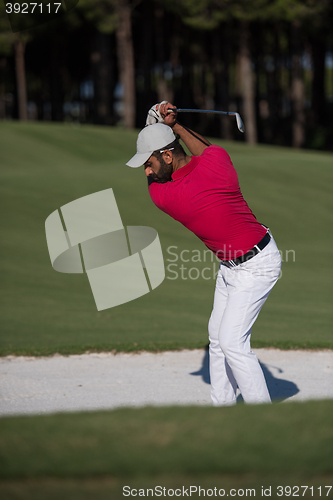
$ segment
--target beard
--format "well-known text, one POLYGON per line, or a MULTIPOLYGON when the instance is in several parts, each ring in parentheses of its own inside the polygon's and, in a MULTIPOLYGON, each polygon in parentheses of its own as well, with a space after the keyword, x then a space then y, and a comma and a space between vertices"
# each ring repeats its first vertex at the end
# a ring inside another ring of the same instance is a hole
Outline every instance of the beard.
POLYGON ((168 165, 164 160, 163 157, 160 161, 160 168, 158 174, 154 174, 156 173, 150 175, 154 180, 156 182, 160 183, 164 183, 168 182, 172 180, 171 174, 172 176, 173 170, 172 164, 168 165))

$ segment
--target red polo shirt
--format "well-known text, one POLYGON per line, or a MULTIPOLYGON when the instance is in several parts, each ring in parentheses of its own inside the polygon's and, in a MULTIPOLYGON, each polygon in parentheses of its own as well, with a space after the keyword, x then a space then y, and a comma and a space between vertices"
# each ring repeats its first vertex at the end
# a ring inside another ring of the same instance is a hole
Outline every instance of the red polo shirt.
POLYGON ((149 187, 149 193, 155 205, 190 230, 211 250, 222 260, 230 260, 244 254, 252 248, 261 240, 267 231, 257 220, 244 199, 241 192, 236 171, 227 152, 219 146, 213 145, 205 149, 201 156, 193 156, 189 163, 172 174, 172 181, 164 183, 152 182, 149 187))

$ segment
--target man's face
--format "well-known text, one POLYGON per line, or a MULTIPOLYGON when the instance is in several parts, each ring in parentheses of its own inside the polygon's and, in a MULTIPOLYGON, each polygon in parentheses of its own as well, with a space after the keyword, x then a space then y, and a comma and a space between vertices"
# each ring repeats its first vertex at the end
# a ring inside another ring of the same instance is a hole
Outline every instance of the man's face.
POLYGON ((160 161, 153 155, 145 162, 144 166, 146 175, 151 177, 157 182, 161 183, 165 183, 172 180, 171 176, 173 172, 173 168, 172 163, 166 163, 162 156, 160 161))

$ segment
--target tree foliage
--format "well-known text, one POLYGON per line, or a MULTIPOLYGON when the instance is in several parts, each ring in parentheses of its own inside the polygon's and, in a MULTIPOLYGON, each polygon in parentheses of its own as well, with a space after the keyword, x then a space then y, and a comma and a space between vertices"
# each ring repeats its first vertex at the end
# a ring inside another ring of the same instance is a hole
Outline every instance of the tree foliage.
MULTIPOLYGON (((247 139, 251 142, 259 141, 280 144, 308 145, 312 147, 330 147, 333 83, 332 70, 325 65, 325 57, 332 47, 333 8, 330 0, 80 0, 77 7, 56 22, 48 23, 20 34, 26 47, 28 98, 37 104, 39 116, 62 120, 67 112, 62 110, 65 102, 68 108, 71 102, 80 103, 79 120, 105 124, 121 123, 129 127, 142 126, 147 109, 153 103, 165 97, 185 107, 197 107, 238 110, 247 124, 247 139), (94 90, 91 95, 80 91, 85 82, 94 90), (49 115, 43 110, 51 107, 53 111, 49 115), (295 143, 293 137, 298 134, 299 138, 295 143)), ((0 57, 7 59, 6 71, 0 64, 1 79, 12 92, 16 92, 13 78, 15 37, 4 14, 4 5, 0 2, 0 57)), ((241 139, 230 126, 230 121, 204 116, 183 116, 188 126, 196 126, 200 132, 241 139)))

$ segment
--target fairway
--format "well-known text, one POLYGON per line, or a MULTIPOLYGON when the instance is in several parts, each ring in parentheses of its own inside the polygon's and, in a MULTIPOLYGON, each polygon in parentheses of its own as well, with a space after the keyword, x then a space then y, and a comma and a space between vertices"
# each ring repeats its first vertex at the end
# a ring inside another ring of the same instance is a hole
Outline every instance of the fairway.
MULTIPOLYGON (((149 197, 143 169, 129 169, 124 163, 134 154, 137 132, 116 128, 33 123, 0 123, 2 229, 3 239, 1 259, 2 272, 1 355, 16 353, 38 355, 58 353, 79 353, 88 350, 157 350, 204 347, 208 342, 207 325, 212 305, 216 273, 218 265, 198 239, 186 229, 156 208, 149 197), (150 226, 158 231, 166 264, 166 279, 156 290, 136 300, 108 310, 97 311, 86 275, 58 273, 52 269, 46 243, 44 224, 49 214, 70 201, 107 188, 113 189, 124 225, 150 226)), ((256 146, 213 140, 228 151, 237 170, 244 197, 260 222, 270 226, 282 255, 282 275, 253 328, 253 347, 274 346, 284 348, 333 348, 332 327, 331 249, 332 245, 332 154, 263 146, 256 146)))
MULTIPOLYGON (((123 485, 129 485, 133 488, 153 488, 158 485, 174 488, 193 485, 209 488, 256 488, 259 498, 262 485, 273 487, 273 494, 278 485, 318 487, 326 494, 325 485, 332 485, 333 476, 332 431, 333 401, 266 405, 240 406, 228 408, 172 407, 165 408, 121 409, 117 411, 46 416, 6 418, 1 420, 2 432, 0 440, 0 492, 4 498, 85 498, 121 498, 123 485)), ((311 498, 310 489, 304 498, 311 498)), ((312 498, 320 498, 316 493, 312 498)))

